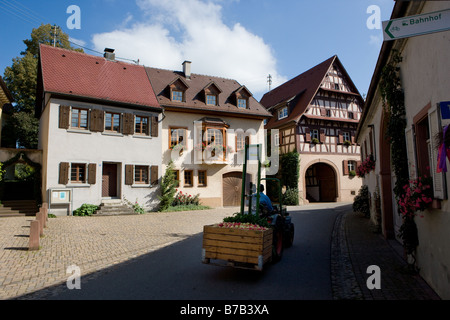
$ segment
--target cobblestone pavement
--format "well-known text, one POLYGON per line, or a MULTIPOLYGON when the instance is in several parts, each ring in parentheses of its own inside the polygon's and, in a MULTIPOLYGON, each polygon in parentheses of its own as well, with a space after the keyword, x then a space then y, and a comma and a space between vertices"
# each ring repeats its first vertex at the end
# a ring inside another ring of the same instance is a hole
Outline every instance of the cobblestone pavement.
POLYGON ((379 300, 440 300, 440 298, 418 274, 411 274, 404 259, 401 255, 402 247, 397 241, 393 240, 388 242, 376 231, 374 225, 360 214, 349 211, 341 214, 337 217, 332 244, 333 251, 332 266, 333 293, 334 299, 379 300), (367 273, 367 268, 373 265, 379 266, 381 274, 381 289, 369 290, 366 283, 371 274, 367 273))
POLYGON ((33 217, 12 217, 0 219, 0 299, 13 299, 47 287, 66 282, 70 274, 66 274, 67 268, 72 265, 77 265, 81 270, 83 274, 89 274, 121 263, 190 237, 203 231, 203 226, 220 222, 227 216, 239 211, 237 208, 225 208, 216 210, 167 213, 151 213, 143 215, 104 217, 66 217, 50 218, 40 243, 41 247, 40 251, 28 251, 28 246, 30 226, 33 217))
MULTIPOLYGON (((220 222, 225 217, 237 212, 239 208, 223 208, 203 211, 168 213, 152 213, 134 216, 98 217, 61 217, 50 219, 41 242, 41 250, 32 252, 27 250, 30 223, 34 218, 30 217, 0 218, 0 299, 16 299, 26 295, 32 299, 39 299, 33 292, 65 282, 69 276, 66 272, 68 266, 77 265, 84 275, 92 273, 98 275, 100 271, 164 247, 203 231, 203 226, 220 222)), ((438 300, 439 298, 420 276, 408 274, 405 262, 392 246, 378 234, 374 232, 369 220, 351 211, 350 206, 336 208, 338 213, 331 241, 331 273, 333 296, 334 300, 438 300), (378 265, 381 270, 381 290, 368 290, 366 283, 368 276, 367 267, 371 265, 378 265)), ((296 211, 294 207, 288 211, 296 211)))

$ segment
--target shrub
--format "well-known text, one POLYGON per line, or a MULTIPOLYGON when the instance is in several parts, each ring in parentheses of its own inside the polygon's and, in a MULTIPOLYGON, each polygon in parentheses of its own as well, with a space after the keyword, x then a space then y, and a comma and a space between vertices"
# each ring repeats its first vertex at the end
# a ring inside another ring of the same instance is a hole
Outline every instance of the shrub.
POLYGON ((294 206, 299 204, 298 191, 298 189, 296 188, 287 188, 286 192, 283 195, 283 205, 294 205, 294 206))
POLYGON ((264 227, 270 227, 269 222, 268 224, 267 219, 259 217, 255 215, 251 214, 247 214, 235 213, 233 216, 225 218, 222 222, 249 223, 257 225, 264 227))
POLYGON ((353 207, 353 211, 356 212, 363 214, 366 218, 370 216, 370 210, 369 199, 370 195, 369 193, 368 186, 364 185, 360 188, 360 189, 357 196, 354 199, 353 207))
POLYGON ((198 194, 194 196, 184 193, 180 190, 176 195, 171 205, 172 206, 174 207, 179 206, 185 206, 192 205, 196 206, 200 205, 199 195, 198 194))
POLYGON ((161 186, 161 196, 158 196, 160 203, 160 212, 168 209, 174 200, 174 197, 176 193, 176 186, 178 183, 175 176, 174 169, 174 165, 172 161, 171 161, 168 166, 162 179, 161 186))
POLYGON ((73 211, 73 215, 76 216, 90 216, 94 214, 99 208, 99 206, 95 205, 87 204, 83 204, 81 207, 73 211))

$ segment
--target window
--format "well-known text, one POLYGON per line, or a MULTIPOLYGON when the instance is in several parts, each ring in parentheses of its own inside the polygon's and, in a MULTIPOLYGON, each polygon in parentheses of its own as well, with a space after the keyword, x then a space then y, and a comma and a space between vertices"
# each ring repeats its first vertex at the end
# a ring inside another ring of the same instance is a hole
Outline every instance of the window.
POLYGON ((135 119, 135 134, 142 135, 149 135, 149 117, 136 116, 135 119))
POLYGON ((325 113, 326 117, 331 117, 331 110, 330 109, 326 109, 325 113))
POLYGON ((309 168, 308 167, 305 178, 306 182, 306 186, 309 187, 318 186, 319 184, 316 174, 316 167, 314 166, 309 168))
POLYGON ((205 171, 201 170, 203 171, 198 171, 198 186, 201 187, 206 187, 207 185, 207 171, 205 171))
POLYGON ((348 119, 354 119, 354 113, 350 111, 348 113, 348 119))
POLYGON ((250 136, 246 135, 242 132, 236 134, 236 151, 242 151, 245 149, 245 145, 250 145, 250 136))
POLYGON ((356 171, 356 162, 354 161, 348 161, 348 172, 356 171))
POLYGON ((350 133, 348 132, 343 132, 342 134, 344 142, 346 141, 350 141, 351 137, 350 139, 350 133))
POLYGON ((172 101, 183 102, 184 98, 183 100, 183 91, 174 90, 173 92, 172 90, 172 101))
POLYGON ((280 120, 288 117, 288 108, 286 107, 283 108, 278 111, 278 120, 280 120))
POLYGON ((169 146, 171 150, 174 146, 175 146, 179 144, 183 146, 186 146, 186 142, 187 138, 186 129, 184 128, 170 128, 169 146))
POLYGON ((135 184, 149 184, 149 166, 135 166, 134 175, 135 178, 134 179, 135 184))
POLYGON ((217 96, 215 95, 207 95, 207 105, 212 105, 216 106, 217 104, 217 96))
POLYGON ((312 129, 311 132, 311 139, 318 139, 318 141, 320 137, 319 133, 319 130, 317 129, 312 129))
POLYGON ((72 183, 85 183, 86 181, 86 164, 72 164, 71 166, 71 170, 70 179, 72 183))
POLYGON ((105 130, 108 131, 115 132, 119 133, 121 130, 121 115, 116 113, 110 113, 106 112, 105 115, 105 130))
POLYGON ((192 187, 193 185, 193 171, 191 170, 185 170, 184 175, 184 187, 192 187))
POLYGON ((246 109, 247 107, 247 100, 245 99, 238 99, 238 108, 246 109))
POLYGON ((72 128, 81 129, 85 129, 85 131, 88 127, 88 110, 84 109, 76 108, 72 108, 71 119, 71 126, 72 128))
POLYGON ((339 90, 340 88, 339 84, 336 83, 334 84, 335 90, 339 90))

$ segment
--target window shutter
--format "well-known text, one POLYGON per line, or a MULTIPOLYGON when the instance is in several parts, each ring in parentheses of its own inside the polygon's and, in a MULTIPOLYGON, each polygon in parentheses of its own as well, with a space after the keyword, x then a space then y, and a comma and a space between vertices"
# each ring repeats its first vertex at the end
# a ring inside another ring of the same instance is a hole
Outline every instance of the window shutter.
POLYGON ((60 163, 59 172, 59 184, 67 185, 69 181, 69 170, 70 164, 65 162, 61 162, 63 163, 60 163))
POLYGON ((349 170, 348 165, 349 161, 348 160, 344 160, 343 163, 343 174, 345 175, 349 175, 349 170))
POLYGON ((94 109, 90 111, 90 131, 95 132, 103 132, 104 130, 104 113, 102 110, 94 109))
POLYGON ((59 109, 59 128, 64 129, 68 129, 70 126, 70 106, 65 106, 61 105, 59 109))
POLYGON ((307 142, 311 142, 311 132, 310 128, 305 128, 305 141, 307 142))
POLYGON ((413 133, 413 129, 412 127, 410 128, 405 130, 405 136, 407 152, 408 163, 409 175, 410 180, 414 180, 416 177, 416 169, 415 148, 415 141, 413 133))
POLYGON ((133 135, 134 133, 134 115, 129 113, 127 113, 123 115, 123 134, 128 135, 133 135))
POLYGON ((96 184, 96 171, 97 165, 95 164, 89 164, 88 169, 88 182, 91 186, 92 185, 96 184))
POLYGON ((125 185, 133 185, 134 166, 132 165, 126 165, 125 168, 125 185))
POLYGON ((443 172, 441 173, 437 173, 438 146, 435 137, 440 131, 440 126, 439 109, 433 106, 428 112, 429 129, 430 139, 429 149, 430 163, 430 170, 433 177, 433 184, 434 198, 443 200, 447 198, 446 195, 445 177, 443 172))
POLYGON ((325 143, 326 138, 325 131, 324 129, 320 129, 320 141, 321 143, 325 143))
POLYGON ((343 135, 341 130, 339 130, 338 135, 338 144, 343 144, 344 142, 344 140, 343 135))
MULTIPOLYGON (((351 142, 353 146, 355 143, 355 132, 353 131, 351 131, 351 142)), ((373 148, 371 143, 372 150, 371 148, 372 152, 373 155, 373 148)), ((372 142, 372 139, 371 140, 372 142)))
POLYGON ((322 117, 326 116, 327 112, 325 108, 321 108, 320 110, 321 116, 324 116, 322 117))
POLYGON ((158 166, 151 166, 151 185, 158 185, 159 179, 159 170, 158 166))
POLYGON ((151 117, 151 136, 154 137, 158 137, 158 118, 157 116, 155 117, 151 117))

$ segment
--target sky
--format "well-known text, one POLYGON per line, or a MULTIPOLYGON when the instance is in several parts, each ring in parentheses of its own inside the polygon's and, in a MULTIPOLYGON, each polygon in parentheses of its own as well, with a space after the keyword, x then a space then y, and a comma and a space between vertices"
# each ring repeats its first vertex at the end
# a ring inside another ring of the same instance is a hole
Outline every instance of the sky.
POLYGON ((383 40, 381 28, 375 22, 389 20, 395 3, 393 0, 317 0, 313 1, 295 0, 82 0, 52 0, 0 0, 0 19, 2 26, 0 33, 0 75, 4 75, 5 68, 12 65, 12 59, 17 57, 26 48, 22 41, 30 38, 32 29, 48 23, 60 26, 62 31, 68 34, 74 47, 82 46, 87 54, 101 55, 105 48, 115 48, 117 58, 130 62, 137 61, 142 65, 158 68, 181 71, 183 61, 192 61, 192 73, 231 78, 248 87, 258 101, 269 90, 268 75, 272 77, 272 89, 304 72, 332 56, 337 55, 363 97, 367 93, 383 40), (71 5, 77 6, 79 11, 73 11, 71 5), (379 16, 373 9, 379 9, 379 16))

